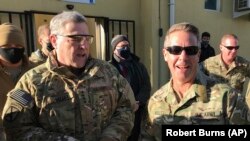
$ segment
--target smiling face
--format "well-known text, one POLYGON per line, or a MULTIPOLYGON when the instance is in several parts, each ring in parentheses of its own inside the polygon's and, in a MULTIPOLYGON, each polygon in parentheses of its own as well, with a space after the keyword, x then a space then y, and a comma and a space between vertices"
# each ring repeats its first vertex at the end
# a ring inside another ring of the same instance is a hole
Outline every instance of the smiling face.
POLYGON ((51 37, 51 41, 55 49, 58 61, 60 65, 76 68, 80 68, 84 67, 89 56, 89 50, 90 44, 87 40, 86 41, 84 36, 79 38, 80 37, 75 37, 71 35, 89 35, 89 30, 87 24, 84 22, 77 23, 73 22, 69 22, 67 23, 66 23, 60 35, 52 35, 51 37), (73 37, 66 37, 70 35, 73 37), (81 39, 81 40, 78 39, 82 38, 81 39))
POLYGON ((168 39, 165 39, 165 41, 163 51, 164 58, 168 65, 174 82, 183 83, 192 83, 195 78, 197 70, 200 52, 199 51, 194 55, 188 55, 186 51, 182 50, 182 52, 178 55, 171 54, 169 51, 167 51, 166 47, 173 46, 187 47, 192 46, 198 46, 198 40, 196 36, 192 33, 181 30, 177 30, 169 34, 168 39))
POLYGON ((224 35, 221 41, 220 48, 223 61, 229 63, 228 65, 233 62, 235 58, 237 55, 237 49, 238 49, 237 47, 239 46, 237 37, 234 35, 230 35, 230 34, 228 35, 224 35))

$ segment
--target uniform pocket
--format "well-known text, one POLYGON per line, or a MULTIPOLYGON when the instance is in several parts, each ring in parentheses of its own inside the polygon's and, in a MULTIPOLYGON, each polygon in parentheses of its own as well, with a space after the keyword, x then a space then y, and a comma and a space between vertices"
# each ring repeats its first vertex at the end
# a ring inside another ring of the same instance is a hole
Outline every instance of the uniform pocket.
POLYGON ((74 129, 75 125, 75 106, 74 98, 72 98, 67 95, 58 95, 56 96, 52 96, 43 98, 41 106, 39 120, 44 127, 45 128, 48 130, 64 132, 66 132, 67 129, 74 129))

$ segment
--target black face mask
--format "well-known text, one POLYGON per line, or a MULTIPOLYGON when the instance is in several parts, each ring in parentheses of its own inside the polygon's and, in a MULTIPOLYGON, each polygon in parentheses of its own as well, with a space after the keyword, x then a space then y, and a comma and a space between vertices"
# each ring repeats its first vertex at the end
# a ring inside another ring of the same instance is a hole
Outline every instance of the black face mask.
POLYGON ((47 49, 50 53, 54 48, 50 42, 48 43, 47 44, 47 49))
POLYGON ((120 49, 117 49, 117 50, 121 57, 125 58, 123 59, 128 59, 130 55, 130 50, 128 46, 124 47, 120 49))
POLYGON ((0 48, 0 53, 2 57, 3 57, 9 62, 13 64, 17 63, 22 59, 24 52, 24 48, 0 48))
POLYGON ((203 46, 204 45, 208 45, 209 43, 209 41, 202 41, 203 46))

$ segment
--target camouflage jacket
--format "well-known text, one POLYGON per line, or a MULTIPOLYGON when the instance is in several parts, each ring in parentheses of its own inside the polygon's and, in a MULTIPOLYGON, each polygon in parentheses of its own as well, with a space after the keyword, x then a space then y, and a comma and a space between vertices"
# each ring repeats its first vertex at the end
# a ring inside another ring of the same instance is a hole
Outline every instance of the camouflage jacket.
POLYGON ((128 83, 110 63, 100 60, 90 58, 86 64, 85 68, 80 76, 76 76, 65 67, 59 67, 54 59, 49 57, 45 63, 25 73, 12 91, 8 93, 8 97, 3 114, 3 121, 6 131, 8 141, 15 140, 50 141, 55 140, 72 141, 76 140, 85 141, 95 141, 108 138, 110 141, 114 140, 125 141, 130 134, 134 120, 134 114, 132 111, 133 107, 132 106, 135 101, 132 90, 128 83))
POLYGON ((178 103, 175 92, 172 87, 172 80, 166 84, 153 94, 150 99, 148 105, 148 118, 144 120, 145 124, 144 130, 142 132, 142 141, 154 140, 161 141, 161 125, 179 124, 184 125, 200 125, 204 124, 208 125, 237 124, 250 124, 250 113, 248 112, 248 108, 245 103, 245 99, 241 97, 241 95, 237 93, 226 84, 216 84, 208 78, 203 74, 199 73, 196 78, 194 83, 189 89, 186 93, 184 98, 178 103))
POLYGON ((46 62, 47 57, 44 55, 40 49, 38 49, 34 52, 32 52, 31 57, 30 55, 29 60, 33 63, 38 65, 43 63, 46 62))
MULTIPOLYGON (((7 98, 7 93, 12 89, 16 86, 15 85, 20 78, 23 74, 34 66, 33 64, 29 63, 28 58, 27 56, 23 56, 23 61, 19 74, 14 78, 6 71, 4 67, 0 65, 0 118, 2 115, 2 111, 7 98)), ((0 119, 0 141, 1 141, 5 140, 1 137, 3 137, 3 132, 2 119, 0 119)))
MULTIPOLYGON (((7 98, 7 94, 10 90, 14 88, 16 84, 23 74, 29 70, 30 69, 34 67, 34 65, 30 63, 27 56, 23 56, 22 62, 23 61, 19 74, 14 78, 6 71, 4 67, 0 65, 0 97, 0 116, 1 118, 2 110, 3 108, 7 98)), ((1 122, 0 125, 2 125, 1 122)))
POLYGON ((221 59, 221 54, 220 54, 213 57, 211 57, 204 61, 203 64, 204 73, 208 75, 212 78, 213 78, 219 82, 224 83, 229 83, 231 87, 232 87, 240 91, 241 93, 243 90, 243 86, 245 81, 248 76, 249 79, 250 75, 250 62, 243 58, 239 56, 237 56, 234 62, 230 65, 228 69, 227 70, 222 60, 221 59))

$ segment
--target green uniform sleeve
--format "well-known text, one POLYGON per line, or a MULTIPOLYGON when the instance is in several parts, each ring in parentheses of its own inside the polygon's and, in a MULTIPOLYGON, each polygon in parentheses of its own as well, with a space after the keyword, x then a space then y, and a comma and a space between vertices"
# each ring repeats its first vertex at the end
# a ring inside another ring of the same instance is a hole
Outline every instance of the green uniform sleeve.
POLYGON ((135 99, 133 93, 133 92, 129 84, 123 77, 119 77, 118 80, 118 87, 117 85, 120 94, 118 104, 115 112, 112 117, 108 126, 104 129, 102 134, 101 137, 101 141, 109 140, 110 141, 126 141, 132 130, 134 122, 134 116, 133 107, 135 103, 135 99))
POLYGON ((152 124, 149 120, 148 113, 147 116, 145 116, 142 122, 141 135, 141 141, 157 141, 156 137, 157 138, 159 139, 157 140, 162 140, 159 137, 162 135, 156 136, 155 132, 156 133, 160 133, 162 132, 158 130, 161 129, 161 126, 156 124, 152 124))
POLYGON ((231 90, 227 98, 227 114, 229 118, 229 123, 232 124, 242 125, 246 124, 250 124, 250 107, 244 96, 242 96, 242 94, 235 92, 237 91, 231 90))
POLYGON ((66 141, 76 141, 78 140, 73 137, 62 134, 54 132, 45 131, 42 127, 43 126, 39 125, 37 117, 34 115, 39 115, 39 111, 35 105, 35 102, 28 89, 30 87, 28 83, 29 81, 24 78, 26 77, 23 77, 17 84, 15 89, 14 89, 8 93, 8 97, 3 111, 3 124, 6 132, 7 140, 10 141, 22 140, 39 141, 53 141, 57 140, 66 141))

